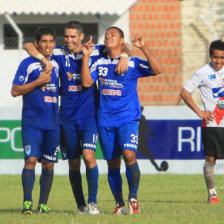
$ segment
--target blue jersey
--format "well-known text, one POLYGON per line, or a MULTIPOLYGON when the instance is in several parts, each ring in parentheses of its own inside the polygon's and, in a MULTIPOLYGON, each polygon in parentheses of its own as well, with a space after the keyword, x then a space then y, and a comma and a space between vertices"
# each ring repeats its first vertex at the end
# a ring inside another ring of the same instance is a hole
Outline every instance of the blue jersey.
MULTIPOLYGON (((23 126, 27 124, 40 128, 47 129, 54 129, 60 122, 58 110, 59 83, 59 68, 57 63, 53 60, 50 60, 54 67, 53 66, 51 77, 51 81, 45 86, 40 86, 36 88, 30 92, 24 95, 23 96, 22 122, 23 126)), ((21 85, 26 84, 35 81, 39 76, 43 70, 43 65, 37 60, 31 57, 28 57, 21 62, 17 71, 14 79, 12 84, 21 85)))
MULTIPOLYGON (((53 52, 55 59, 59 65, 59 72, 61 88, 60 94, 61 94, 60 116, 62 120, 73 120, 85 119, 91 117, 96 117, 96 90, 95 86, 89 87, 91 88, 86 88, 82 87, 81 80, 82 52, 75 54, 71 53, 66 47, 56 47, 53 52)), ((94 60, 99 57, 99 55, 103 56, 103 52, 104 46, 102 45, 96 45, 91 55, 89 64, 94 60)))
POLYGON ((115 71, 116 64, 119 62, 119 58, 113 59, 107 57, 100 58, 92 65, 90 70, 92 78, 95 82, 98 78, 98 81, 100 98, 97 117, 99 126, 116 126, 121 124, 125 122, 140 120, 141 114, 140 104, 137 92, 137 79, 141 77, 149 76, 153 75, 148 61, 143 59, 139 57, 129 57, 128 66, 128 71, 121 75, 117 74, 115 71))

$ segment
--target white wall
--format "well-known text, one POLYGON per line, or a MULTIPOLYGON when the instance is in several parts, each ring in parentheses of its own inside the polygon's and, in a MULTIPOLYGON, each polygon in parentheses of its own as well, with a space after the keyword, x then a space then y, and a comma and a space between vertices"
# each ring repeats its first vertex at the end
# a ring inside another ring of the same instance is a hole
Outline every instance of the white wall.
POLYGON ((1 58, 0 63, 0 94, 1 98, 0 103, 0 108, 21 106, 21 97, 13 98, 10 93, 13 79, 20 62, 23 58, 27 57, 27 53, 24 50, 21 52, 17 50, 6 50, 4 51, 0 51, 1 58))

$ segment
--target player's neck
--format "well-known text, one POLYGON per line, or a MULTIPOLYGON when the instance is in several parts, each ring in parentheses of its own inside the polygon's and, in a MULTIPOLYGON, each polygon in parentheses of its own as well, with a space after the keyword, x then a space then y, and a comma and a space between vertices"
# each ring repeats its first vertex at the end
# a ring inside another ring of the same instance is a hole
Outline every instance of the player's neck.
POLYGON ((46 61, 50 61, 50 56, 43 56, 48 60, 46 61))
POLYGON ((75 54, 79 53, 82 49, 82 45, 79 46, 72 51, 73 54, 75 54))
POLYGON ((108 49, 108 56, 111 58, 115 58, 119 57, 121 53, 121 49, 108 49))

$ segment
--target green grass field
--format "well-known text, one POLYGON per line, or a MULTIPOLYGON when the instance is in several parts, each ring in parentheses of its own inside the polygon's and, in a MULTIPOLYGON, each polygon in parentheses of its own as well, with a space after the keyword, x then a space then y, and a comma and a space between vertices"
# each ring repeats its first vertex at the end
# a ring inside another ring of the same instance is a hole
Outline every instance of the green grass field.
MULTIPOLYGON (((25 216, 21 214, 22 202, 22 194, 21 177, 18 175, 0 175, 0 223, 26 223, 30 224, 37 223, 51 224, 55 223, 78 224, 126 224, 124 223, 133 224, 157 223, 159 224, 187 223, 207 224, 224 223, 224 177, 219 174, 216 178, 217 189, 221 203, 220 204, 210 205, 207 204, 207 193, 205 187, 204 180, 202 175, 175 175, 160 174, 156 175, 142 175, 139 192, 139 199, 141 210, 141 214, 137 215, 128 215, 116 216, 111 214, 115 205, 108 184, 106 175, 101 175, 99 179, 98 205, 102 213, 96 216, 88 215, 81 215, 77 214, 77 210, 67 176, 55 176, 53 186, 48 204, 52 212, 49 214, 39 214, 35 211, 32 216, 25 216)), ((37 176, 33 193, 34 208, 36 211, 39 195, 39 176, 37 176)), ((125 176, 123 174, 123 184, 124 198, 127 199, 128 188, 125 176)), ((83 176, 83 181, 85 196, 87 195, 87 187, 85 176, 83 176)))

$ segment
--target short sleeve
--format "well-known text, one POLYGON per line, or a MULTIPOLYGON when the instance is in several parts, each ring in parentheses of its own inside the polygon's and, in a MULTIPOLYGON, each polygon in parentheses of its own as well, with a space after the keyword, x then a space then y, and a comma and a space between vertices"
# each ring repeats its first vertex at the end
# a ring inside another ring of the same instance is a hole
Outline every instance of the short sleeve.
POLYGON ((153 76, 155 75, 152 72, 150 65, 147 60, 144 59, 140 57, 135 57, 133 58, 134 60, 134 64, 135 72, 138 78, 142 77, 153 76))
POLYGON ((94 45, 94 47, 90 56, 89 65, 90 66, 94 64, 94 62, 95 62, 101 57, 106 56, 105 46, 103 45, 94 45))
POLYGON ((90 70, 91 76, 94 82, 96 82, 97 78, 98 80, 98 76, 97 65, 98 65, 97 61, 95 62, 91 65, 90 70))
POLYGON ((27 73, 26 69, 27 71, 27 66, 26 66, 24 61, 22 61, 19 66, 14 78, 13 82, 14 83, 12 84, 21 85, 25 84, 26 80, 27 73))
POLYGON ((196 89, 201 85, 203 84, 202 74, 201 76, 200 74, 196 72, 196 74, 195 72, 192 76, 187 82, 184 86, 184 87, 188 92, 193 93, 195 90, 196 89))

